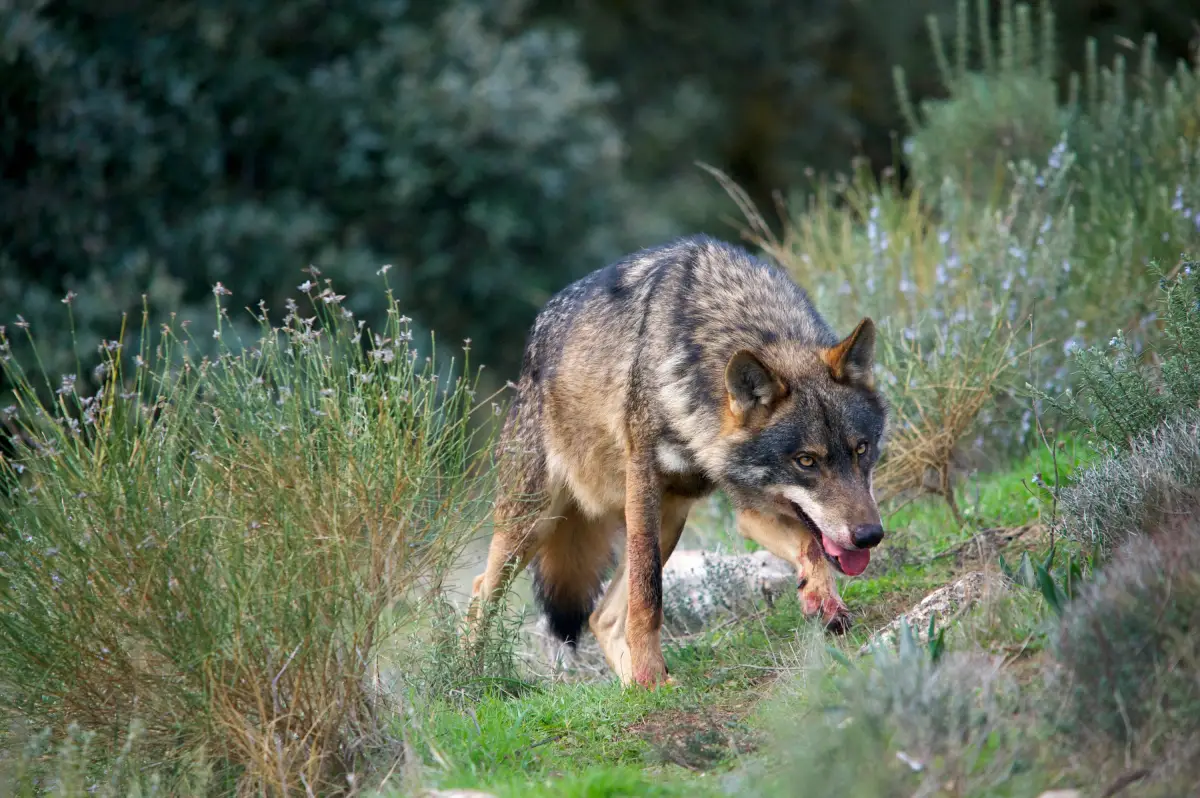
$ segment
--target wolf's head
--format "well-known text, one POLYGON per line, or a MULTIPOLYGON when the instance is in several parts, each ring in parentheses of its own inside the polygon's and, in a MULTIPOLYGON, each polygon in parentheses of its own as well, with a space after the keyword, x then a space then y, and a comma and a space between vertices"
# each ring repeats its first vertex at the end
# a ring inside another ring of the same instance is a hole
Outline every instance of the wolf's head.
POLYGON ((720 482, 735 505, 797 517, 819 534, 827 557, 841 572, 855 576, 867 569, 871 549, 882 541, 884 534, 872 487, 872 471, 878 459, 888 410, 873 381, 875 326, 865 318, 847 338, 831 348, 805 347, 789 341, 734 353, 725 369, 727 404, 722 436, 727 447, 720 482))

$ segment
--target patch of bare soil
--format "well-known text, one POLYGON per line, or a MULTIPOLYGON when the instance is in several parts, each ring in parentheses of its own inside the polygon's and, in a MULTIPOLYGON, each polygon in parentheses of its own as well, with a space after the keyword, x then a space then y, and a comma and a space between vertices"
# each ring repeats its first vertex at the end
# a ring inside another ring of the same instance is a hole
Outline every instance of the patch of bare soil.
POLYGON ((756 733, 742 722, 744 713, 727 709, 710 708, 701 710, 674 710, 658 713, 631 727, 629 732, 647 743, 662 762, 669 763, 697 772, 710 770, 732 755, 751 753, 757 749, 759 742, 756 733))

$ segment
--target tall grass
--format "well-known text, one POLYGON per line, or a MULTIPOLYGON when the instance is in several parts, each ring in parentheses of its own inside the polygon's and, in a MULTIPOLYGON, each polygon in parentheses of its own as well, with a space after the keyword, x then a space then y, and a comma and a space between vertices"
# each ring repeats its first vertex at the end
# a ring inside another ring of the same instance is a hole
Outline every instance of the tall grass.
MULTIPOLYGON (((10 495, 0 497, 0 701, 5 712, 61 736, 73 723, 109 741, 119 739, 134 718, 143 724, 141 750, 167 767, 187 752, 206 751, 223 779, 250 791, 328 793, 348 787, 362 755, 380 733, 381 695, 371 679, 381 641, 421 612, 423 591, 436 588, 490 502, 487 435, 470 421, 477 404, 465 357, 459 371, 417 354, 407 322, 390 291, 385 329, 372 332, 355 320, 330 285, 300 285, 309 313, 292 300, 278 327, 260 303, 256 341, 228 340, 227 289, 215 286, 217 356, 197 358, 184 321, 171 320, 155 337, 144 314, 137 352, 127 352, 122 338, 101 344, 105 357, 96 394, 79 396, 73 375, 52 378, 6 355, 3 369, 15 388, 15 401, 4 413, 17 453, 0 464, 10 495)), ((0 332, 0 348, 10 352, 10 334, 34 336, 18 328, 0 332)))

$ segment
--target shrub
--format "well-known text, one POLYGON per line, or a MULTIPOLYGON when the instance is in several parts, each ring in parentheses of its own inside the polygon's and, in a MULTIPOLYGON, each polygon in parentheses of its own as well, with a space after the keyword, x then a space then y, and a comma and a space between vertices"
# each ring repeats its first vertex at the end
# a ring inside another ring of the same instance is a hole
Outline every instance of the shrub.
POLYGON ((1156 62, 1156 39, 1148 34, 1142 44, 1136 71, 1128 69, 1124 55, 1116 54, 1110 67, 1098 66, 1097 42, 1088 40, 1082 84, 1074 75, 1066 109, 1069 114, 1069 144, 1077 159, 1072 189, 1079 227, 1077 258, 1086 268, 1078 275, 1091 302, 1100 303, 1121 326, 1133 328, 1145 311, 1152 275, 1140 267, 1154 261, 1175 265, 1181 253, 1193 252, 1200 243, 1200 75, 1184 61, 1177 64, 1174 74, 1164 75, 1156 62))
POLYGON ((795 704, 786 704, 790 720, 782 721, 774 737, 779 759, 775 772, 755 779, 754 795, 796 795, 796 785, 804 784, 804 795, 815 798, 853 795, 868 798, 938 794, 948 784, 954 795, 991 794, 985 788, 1009 780, 1012 794, 1035 794, 1020 772, 1027 742, 1009 716, 1017 706, 1013 683, 993 658, 962 652, 943 653, 934 660, 930 647, 917 644, 910 628, 903 627, 897 650, 878 647, 869 658, 829 684, 813 680, 799 691, 808 704, 797 714, 795 704))
POLYGON ((315 311, 307 317, 293 300, 278 328, 260 304, 258 337, 231 350, 223 285, 216 285, 218 355, 198 358, 184 323, 165 325, 154 345, 143 315, 142 349, 134 354, 108 341, 96 394, 80 395, 73 374, 52 382, 53 404, 41 404, 32 381, 44 378, 14 357, 4 363, 19 398, 5 413, 19 450, 0 470, 13 489, 0 503, 0 701, 8 711, 62 735, 72 723, 113 741, 135 717, 146 725, 141 748, 161 763, 201 749, 249 790, 342 789, 373 733, 382 697, 369 684, 382 640, 420 612, 419 589, 436 586, 488 503, 484 452, 470 422, 474 384, 432 359, 418 360, 407 323, 389 292, 387 326, 374 331, 357 322, 330 285, 302 285, 315 311))
POLYGON ((1074 164, 1068 181, 1059 182, 1058 195, 1074 207, 1075 238, 1069 261, 1073 267, 1071 297, 1058 297, 1079 321, 1113 323, 1134 331, 1147 325, 1145 301, 1149 280, 1133 264, 1172 260, 1200 243, 1200 142, 1200 82, 1194 68, 1181 61, 1169 76, 1158 65, 1155 37, 1148 35, 1142 44, 1137 71, 1131 75, 1123 54, 1115 54, 1111 67, 1099 66, 1097 41, 1087 40, 1082 74, 1071 73, 1063 100, 1056 83, 1055 16, 1042 2, 1038 27, 1028 4, 1001 2, 998 36, 993 37, 987 3, 980 2, 973 20, 960 0, 951 65, 936 17, 930 17, 931 42, 948 98, 923 102, 920 114, 909 100, 902 69, 896 71, 896 85, 911 135, 903 146, 916 183, 931 191, 948 179, 967 195, 994 205, 1002 203, 1015 178, 1008 163, 1060 161, 1069 153, 1074 164), (974 21, 978 30, 978 65, 971 65, 968 29, 974 21))
POLYGON ((1161 316, 1161 343, 1151 343, 1145 351, 1136 351, 1131 341, 1119 329, 1109 343, 1108 352, 1099 347, 1078 350, 1071 356, 1077 393, 1068 388, 1062 395, 1052 396, 1039 392, 1049 405, 1094 434, 1100 443, 1114 450, 1129 448, 1134 441, 1167 420, 1200 407, 1200 265, 1185 262, 1174 275, 1163 276, 1159 283, 1161 316))
POLYGON ((1200 501, 1200 415, 1192 414, 1167 422, 1135 442, 1129 451, 1100 459, 1075 474, 1071 483, 1060 494, 1059 505, 1062 512, 1060 527, 1065 534, 1089 546, 1098 546, 1105 555, 1160 522, 1176 508, 1200 501))
POLYGON ((520 667, 518 656, 524 614, 509 613, 507 597, 502 597, 489 608, 487 623, 471 627, 470 616, 444 595, 433 595, 425 616, 430 623, 409 637, 404 658, 412 672, 402 675, 403 686, 422 712, 432 703, 446 701, 458 708, 476 702, 490 695, 517 696, 530 687, 529 674, 520 667))
POLYGON ((974 198, 998 200, 1011 182, 1007 164, 1024 160, 1044 162, 1064 131, 1066 118, 1057 100, 1054 17, 1048 3, 1040 3, 1039 25, 1035 29, 1029 4, 1001 0, 998 42, 992 38, 990 2, 979 0, 974 21, 968 13, 966 0, 958 0, 952 65, 947 55, 937 16, 929 16, 929 31, 934 55, 947 98, 922 101, 918 112, 909 98, 903 68, 895 67, 894 76, 901 107, 911 132, 903 148, 916 182, 933 188, 948 178, 974 198), (970 36, 968 30, 973 21, 977 23, 980 72, 969 69, 970 36))
POLYGON ((173 795, 199 796, 209 794, 214 786, 211 769, 201 756, 185 755, 180 767, 166 779, 158 769, 145 768, 140 747, 142 726, 135 721, 124 736, 118 751, 107 752, 106 761, 98 768, 94 755, 97 748, 96 733, 85 731, 75 724, 69 725, 61 739, 55 743, 49 729, 23 740, 19 750, 9 741, 7 756, 0 752, 0 793, 21 798, 50 794, 58 798, 137 798, 144 796, 173 795))
POLYGON ((1122 545, 1118 558, 1096 576, 1064 615, 1053 646, 1060 694, 1066 697, 1064 721, 1073 738, 1098 747, 1102 757, 1125 761, 1127 767, 1149 765, 1160 778, 1180 778, 1179 784, 1196 784, 1200 734, 1200 646, 1195 633, 1200 623, 1200 528, 1194 503, 1173 508, 1181 515, 1164 518, 1152 529, 1122 545))
POLYGON ((944 497, 959 524, 964 521, 955 499, 952 469, 962 441, 977 428, 981 411, 1009 386, 1017 359, 1013 349, 1016 332, 1002 316, 994 315, 990 324, 949 326, 935 332, 935 344, 925 350, 920 342, 924 336, 885 325, 880 355, 892 416, 887 452, 873 481, 881 501, 928 492, 944 497))
POLYGON ((7 4, 0 11, 0 138, 7 156, 0 194, 0 320, 20 314, 39 326, 48 364, 55 371, 71 369, 76 356, 88 361, 115 308, 135 313, 145 293, 155 316, 174 310, 202 325, 208 288, 218 281, 278 308, 286 297, 294 264, 314 263, 338 280, 358 313, 382 327, 383 303, 367 289, 379 264, 389 263, 407 311, 454 342, 471 335, 488 367, 516 370, 523 332, 550 291, 629 245, 615 212, 629 201, 622 173, 624 141, 606 111, 612 90, 595 82, 582 62, 574 31, 530 22, 527 3, 462 0, 433 5, 387 0, 329 8, 295 0, 266 3, 223 2, 101 8, 44 2, 7 4), (74 290, 80 347, 73 352, 60 297, 74 290))

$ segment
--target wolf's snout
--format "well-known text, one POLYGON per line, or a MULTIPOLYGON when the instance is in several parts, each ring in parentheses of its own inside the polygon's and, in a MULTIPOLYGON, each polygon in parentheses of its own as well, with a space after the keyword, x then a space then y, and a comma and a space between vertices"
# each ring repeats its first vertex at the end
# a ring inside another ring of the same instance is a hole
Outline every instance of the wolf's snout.
POLYGON ((860 549, 868 549, 876 546, 884 539, 884 530, 880 524, 868 524, 855 527, 852 532, 851 536, 853 544, 860 549))

